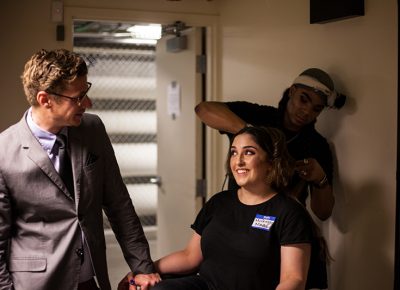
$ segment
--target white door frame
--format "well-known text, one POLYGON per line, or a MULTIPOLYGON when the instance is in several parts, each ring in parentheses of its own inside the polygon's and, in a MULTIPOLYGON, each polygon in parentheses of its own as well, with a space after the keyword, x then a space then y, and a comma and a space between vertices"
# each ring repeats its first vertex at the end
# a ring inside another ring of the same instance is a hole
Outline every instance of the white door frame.
MULTIPOLYGON (((65 48, 73 50, 73 24, 74 20, 80 20, 134 22, 169 24, 179 20, 189 26, 206 27, 207 31, 207 48, 207 73, 206 100, 219 100, 221 95, 220 76, 220 66, 217 61, 219 57, 218 26, 218 16, 201 14, 161 12, 141 11, 130 9, 123 10, 119 9, 112 9, 90 8, 67 6, 64 10, 65 39, 64 44, 65 48)), ((220 189, 224 174, 223 161, 225 157, 219 154, 222 142, 218 132, 215 130, 207 128, 206 133, 206 166, 207 192, 209 195, 214 193, 220 189)))

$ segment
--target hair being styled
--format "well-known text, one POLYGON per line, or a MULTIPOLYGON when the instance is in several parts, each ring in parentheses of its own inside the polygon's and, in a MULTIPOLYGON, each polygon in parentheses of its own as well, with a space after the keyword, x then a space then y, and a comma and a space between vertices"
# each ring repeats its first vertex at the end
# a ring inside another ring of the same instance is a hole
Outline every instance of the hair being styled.
MULTIPOLYGON (((266 152, 268 160, 272 167, 270 174, 266 177, 270 182, 271 188, 281 193, 288 185, 294 172, 294 161, 289 154, 287 149, 285 136, 280 130, 270 127, 260 127, 246 126, 234 135, 231 142, 239 135, 244 134, 249 134, 258 145, 266 152)), ((230 153, 228 156, 226 163, 226 168, 230 178, 234 178, 230 166, 230 153)))
POLYGON ((69 83, 82 76, 87 75, 88 71, 86 64, 82 57, 75 53, 64 49, 49 50, 42 49, 33 55, 26 63, 21 77, 26 97, 30 105, 34 106, 38 105, 36 98, 38 92, 48 90, 56 92, 64 90, 69 83))
MULTIPOLYGON (((251 135, 254 141, 266 152, 268 160, 272 166, 271 174, 267 177, 270 182, 271 188, 280 193, 288 195, 300 203, 294 196, 292 196, 287 187, 293 175, 295 162, 287 150, 286 139, 283 133, 279 129, 268 127, 246 126, 234 135, 231 140, 231 144, 237 135, 246 134, 251 135)), ((330 254, 325 240, 318 226, 310 215, 308 215, 312 226, 313 235, 315 239, 313 243, 314 253, 317 257, 315 258, 328 262, 333 260, 330 254)), ((226 163, 226 168, 229 178, 234 178, 230 167, 230 153, 229 151, 226 163)), ((285 104, 281 104, 279 105, 286 106, 285 104)))

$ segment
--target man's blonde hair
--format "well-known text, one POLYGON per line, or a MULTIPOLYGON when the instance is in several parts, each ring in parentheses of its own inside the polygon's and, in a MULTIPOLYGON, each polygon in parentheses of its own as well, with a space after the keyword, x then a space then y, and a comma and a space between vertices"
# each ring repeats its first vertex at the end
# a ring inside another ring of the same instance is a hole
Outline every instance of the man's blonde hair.
POLYGON ((26 97, 30 105, 37 106, 38 104, 36 97, 39 91, 47 91, 60 92, 64 90, 69 83, 82 76, 87 75, 88 71, 86 64, 82 57, 75 53, 64 49, 49 50, 42 49, 33 55, 26 63, 21 78, 26 97))

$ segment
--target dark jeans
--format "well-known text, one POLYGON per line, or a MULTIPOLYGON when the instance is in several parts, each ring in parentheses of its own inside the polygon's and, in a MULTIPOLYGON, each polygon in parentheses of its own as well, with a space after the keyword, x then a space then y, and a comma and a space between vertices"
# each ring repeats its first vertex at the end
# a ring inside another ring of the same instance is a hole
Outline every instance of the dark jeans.
POLYGON ((153 287, 151 287, 151 290, 209 290, 209 289, 206 282, 205 282, 203 278, 198 275, 191 275, 193 276, 189 276, 177 278, 171 278, 165 279, 160 282, 153 287))

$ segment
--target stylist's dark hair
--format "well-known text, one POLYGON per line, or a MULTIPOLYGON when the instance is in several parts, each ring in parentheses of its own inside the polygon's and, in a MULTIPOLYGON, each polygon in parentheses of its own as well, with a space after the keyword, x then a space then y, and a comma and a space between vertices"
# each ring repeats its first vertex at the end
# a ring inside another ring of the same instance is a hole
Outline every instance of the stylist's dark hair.
MULTIPOLYGON (((268 160, 272 166, 271 174, 265 178, 271 181, 271 188, 281 193, 288 185, 294 172, 294 161, 290 156, 287 149, 285 136, 280 130, 270 127, 262 127, 246 126, 234 135, 231 142, 239 135, 243 134, 247 134, 251 135, 254 141, 266 152, 268 160)), ((230 178, 234 178, 230 167, 230 151, 226 163, 226 169, 230 177, 230 178)))
POLYGON ((280 101, 279 102, 278 106, 278 110, 282 115, 285 112, 287 104, 289 100, 289 94, 290 88, 287 88, 284 92, 280 101))

